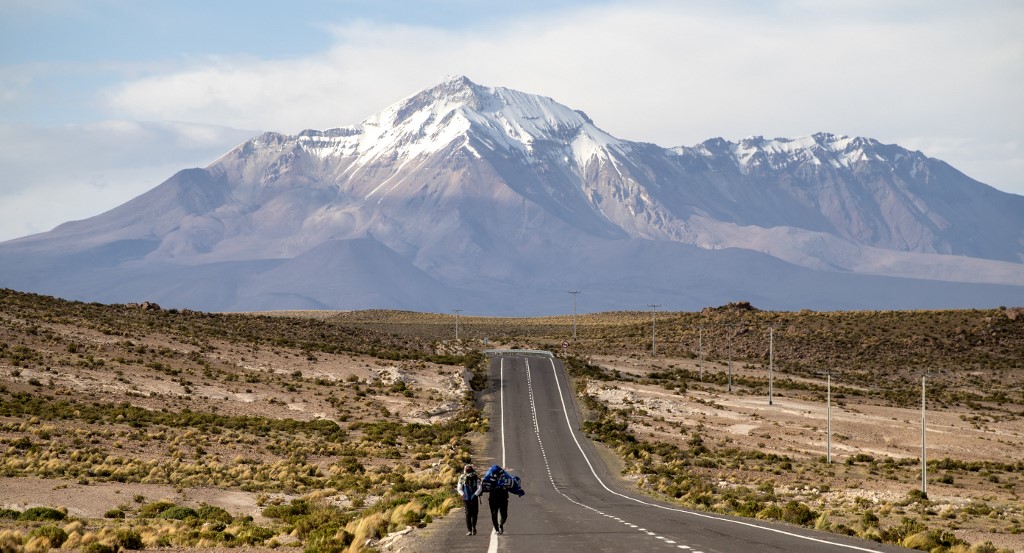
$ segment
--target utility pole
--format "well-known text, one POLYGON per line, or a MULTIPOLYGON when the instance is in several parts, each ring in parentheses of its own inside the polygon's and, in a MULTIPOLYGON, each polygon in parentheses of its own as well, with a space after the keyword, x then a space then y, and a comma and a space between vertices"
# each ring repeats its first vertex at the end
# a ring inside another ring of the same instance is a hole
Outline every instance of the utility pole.
POLYGON ((921 485, 922 494, 927 497, 927 467, 926 444, 926 381, 926 375, 922 374, 921 401, 921 472, 922 476, 921 485))
POLYGON ((567 292, 573 295, 573 341, 575 342, 577 338, 576 307, 576 296, 582 291, 576 290, 572 290, 567 292))
POLYGON ((656 311, 660 304, 648 304, 648 307, 652 307, 652 356, 656 356, 656 311))
POLYGON ((455 326, 455 338, 457 342, 459 339, 459 314, 464 310, 460 309, 454 309, 456 325, 455 326))
POLYGON ((770 358, 769 369, 769 377, 768 400, 769 405, 773 405, 773 371, 774 349, 774 327, 770 327, 770 347, 769 354, 770 358))
POLYGON ((699 337, 698 341, 699 357, 699 378, 700 382, 703 382, 703 356, 704 358, 702 343, 703 326, 701 324, 699 327, 699 337))
POLYGON ((831 387, 831 374, 829 371, 827 374, 827 463, 832 464, 831 447, 831 395, 830 391, 831 387))
POLYGON ((726 325, 729 330, 729 347, 728 370, 728 384, 727 391, 731 393, 732 389, 732 367, 733 345, 733 336, 734 332, 732 328, 733 325, 726 325))

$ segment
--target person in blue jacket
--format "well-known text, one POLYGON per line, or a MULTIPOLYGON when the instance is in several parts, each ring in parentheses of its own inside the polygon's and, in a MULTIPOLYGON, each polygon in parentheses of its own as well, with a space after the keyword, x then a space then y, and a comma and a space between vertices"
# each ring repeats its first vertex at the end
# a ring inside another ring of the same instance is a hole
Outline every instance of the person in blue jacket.
POLYGON ((458 478, 457 491, 463 500, 467 527, 467 536, 477 534, 476 527, 478 517, 479 503, 479 497, 482 492, 482 481, 476 473, 473 465, 465 465, 463 474, 458 478))
POLYGON ((491 514, 492 525, 496 534, 504 534, 504 525, 507 520, 508 512, 508 500, 509 492, 521 497, 526 494, 522 489, 519 477, 511 475, 498 465, 493 465, 484 476, 482 483, 482 489, 488 493, 488 502, 491 514))

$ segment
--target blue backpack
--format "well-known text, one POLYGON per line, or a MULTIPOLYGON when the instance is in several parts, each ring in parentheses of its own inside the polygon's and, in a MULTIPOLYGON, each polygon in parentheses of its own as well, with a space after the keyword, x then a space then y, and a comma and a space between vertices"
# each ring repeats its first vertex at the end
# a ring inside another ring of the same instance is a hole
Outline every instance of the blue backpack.
POLYGON ((482 488, 484 492, 489 492, 493 489, 497 489, 499 480, 502 475, 506 474, 504 470, 498 465, 493 465, 484 475, 482 481, 482 488))
POLYGON ((517 476, 511 475, 498 465, 493 465, 485 474, 482 481, 483 491, 488 492, 492 490, 503 489, 520 497, 525 494, 521 486, 521 479, 517 476))

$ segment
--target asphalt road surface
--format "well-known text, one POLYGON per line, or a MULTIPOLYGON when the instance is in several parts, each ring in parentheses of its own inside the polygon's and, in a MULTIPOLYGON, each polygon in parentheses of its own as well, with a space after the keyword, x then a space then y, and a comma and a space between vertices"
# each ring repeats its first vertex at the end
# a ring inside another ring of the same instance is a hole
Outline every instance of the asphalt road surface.
POLYGON ((573 393, 560 361, 542 355, 508 355, 491 359, 491 433, 486 455, 477 458, 476 464, 481 473, 496 462, 522 478, 525 497, 509 497, 509 515, 502 536, 492 532, 485 494, 481 502, 477 536, 466 536, 462 510, 456 511, 434 526, 423 541, 403 548, 407 551, 499 552, 658 552, 685 551, 690 553, 831 552, 837 553, 907 551, 897 547, 775 523, 691 511, 632 492, 604 464, 589 440, 579 431, 580 423, 573 393))

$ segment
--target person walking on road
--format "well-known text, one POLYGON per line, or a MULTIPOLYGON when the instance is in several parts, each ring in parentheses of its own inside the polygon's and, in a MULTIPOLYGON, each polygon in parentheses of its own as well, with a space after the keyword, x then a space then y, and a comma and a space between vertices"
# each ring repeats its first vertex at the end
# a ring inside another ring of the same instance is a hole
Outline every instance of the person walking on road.
POLYGON ((488 494, 488 501, 492 523, 495 532, 503 535, 504 525, 507 519, 508 509, 508 499, 509 493, 507 489, 492 489, 488 494))
POLYGON ((488 502, 494 531, 498 534, 504 534, 504 525, 508 517, 508 502, 509 492, 521 497, 526 493, 521 489, 520 478, 511 475, 499 466, 494 464, 486 473, 482 482, 482 489, 488 492, 488 502))
POLYGON ((482 492, 482 482, 472 465, 465 465, 463 474, 458 478, 457 490, 463 501, 465 512, 467 531, 466 536, 477 534, 476 526, 478 517, 479 505, 479 497, 482 492))

